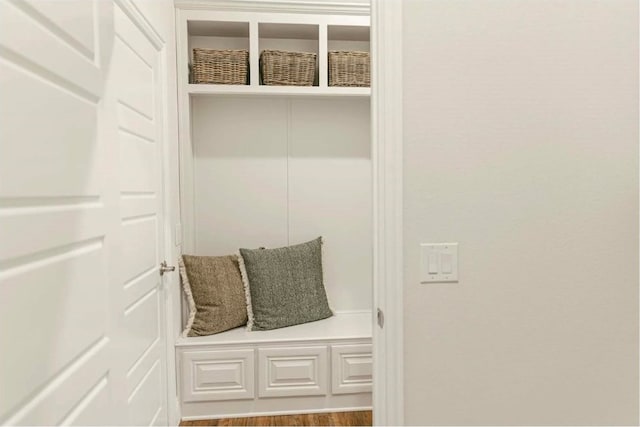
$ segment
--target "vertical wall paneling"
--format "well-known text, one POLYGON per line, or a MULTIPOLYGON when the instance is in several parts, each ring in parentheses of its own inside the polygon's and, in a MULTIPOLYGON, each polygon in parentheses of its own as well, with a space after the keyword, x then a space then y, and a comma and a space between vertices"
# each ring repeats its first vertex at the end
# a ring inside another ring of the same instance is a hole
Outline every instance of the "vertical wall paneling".
POLYGON ((337 310, 367 310, 371 308, 372 253, 370 113, 368 99, 345 98, 295 99, 276 97, 193 97, 192 133, 194 170, 195 252, 204 255, 222 255, 237 252, 239 247, 277 247, 304 242, 322 235, 325 243, 323 251, 326 286, 332 307, 337 310))
POLYGON ((203 254, 222 255, 237 252, 239 247, 282 246, 287 245, 287 147, 286 100, 261 98, 207 98, 193 98, 193 130, 195 193, 195 220, 196 252, 203 254))
POLYGON ((290 122, 288 176, 289 241, 292 245, 323 235, 324 279, 331 305, 336 310, 366 310, 371 308, 372 258, 372 226, 370 122, 369 100, 363 99, 291 99, 290 104, 290 122))

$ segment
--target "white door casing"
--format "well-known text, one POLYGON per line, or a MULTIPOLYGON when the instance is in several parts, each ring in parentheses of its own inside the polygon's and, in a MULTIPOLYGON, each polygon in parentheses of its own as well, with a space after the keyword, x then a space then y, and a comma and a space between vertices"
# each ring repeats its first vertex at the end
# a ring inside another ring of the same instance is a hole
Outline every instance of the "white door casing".
POLYGON ((7 424, 167 424, 167 398, 166 297, 157 266, 164 257, 163 153, 167 142, 167 98, 163 81, 167 79, 165 45, 132 0, 109 1, 65 0, 54 3, 40 0, 13 0, 0 2, 0 79, 3 95, 0 99, 0 302, 0 343, 3 355, 0 370, 0 422, 7 424))
POLYGON ((371 28, 372 116, 374 200, 374 317, 377 308, 383 313, 384 327, 379 326, 374 320, 373 335, 373 421, 375 425, 402 425, 404 420, 403 385, 403 236, 402 217, 403 213, 402 94, 402 2, 389 0, 371 0, 371 28))

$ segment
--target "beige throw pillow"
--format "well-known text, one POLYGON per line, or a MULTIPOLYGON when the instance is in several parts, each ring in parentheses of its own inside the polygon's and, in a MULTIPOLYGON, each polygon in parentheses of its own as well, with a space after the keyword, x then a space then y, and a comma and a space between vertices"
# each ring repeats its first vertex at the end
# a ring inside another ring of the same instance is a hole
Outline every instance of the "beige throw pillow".
POLYGON ((201 256, 183 255, 180 261, 180 273, 185 294, 189 303, 189 319, 183 333, 184 337, 202 336, 214 334, 245 325, 247 320, 246 298, 237 255, 215 257, 211 256, 201 256))

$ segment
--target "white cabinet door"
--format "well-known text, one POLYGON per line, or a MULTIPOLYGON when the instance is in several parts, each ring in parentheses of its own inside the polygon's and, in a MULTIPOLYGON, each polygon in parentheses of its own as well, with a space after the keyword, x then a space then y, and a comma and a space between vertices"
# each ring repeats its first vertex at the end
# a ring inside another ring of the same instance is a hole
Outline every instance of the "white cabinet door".
MULTIPOLYGON (((58 0, 0 1, 0 196, 0 349, 0 424, 150 425, 167 423, 167 369, 164 296, 158 266, 163 257, 162 158, 167 110, 163 81, 167 65, 162 54, 165 46, 136 5, 139 0, 58 0)), ((172 16, 172 3, 163 1, 157 8, 172 16)))
POLYGON ((332 394, 364 393, 372 391, 372 371, 373 365, 371 344, 348 344, 346 345, 334 345, 331 347, 332 359, 332 394))
POLYGON ((310 346, 308 347, 270 347, 258 349, 259 397, 284 397, 325 395, 327 391, 327 346, 310 346))
POLYGON ((208 350, 185 351, 182 355, 182 402, 253 399, 255 395, 254 378, 254 349, 233 349, 216 351, 208 350))

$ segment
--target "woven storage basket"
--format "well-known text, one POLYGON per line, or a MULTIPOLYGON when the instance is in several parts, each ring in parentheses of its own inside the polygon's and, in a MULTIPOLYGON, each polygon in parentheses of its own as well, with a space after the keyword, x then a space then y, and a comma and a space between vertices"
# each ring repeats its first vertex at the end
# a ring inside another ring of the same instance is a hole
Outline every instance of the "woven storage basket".
POLYGON ((316 62, 316 53, 293 52, 289 52, 273 50, 265 50, 261 53, 260 60, 262 79, 264 85, 312 86, 314 82, 316 62))
POLYGON ((329 86, 366 87, 370 87, 370 56, 368 52, 348 51, 328 51, 329 67, 329 86))
POLYGON ((195 48, 193 50, 193 83, 224 84, 247 85, 248 50, 222 50, 195 48))

